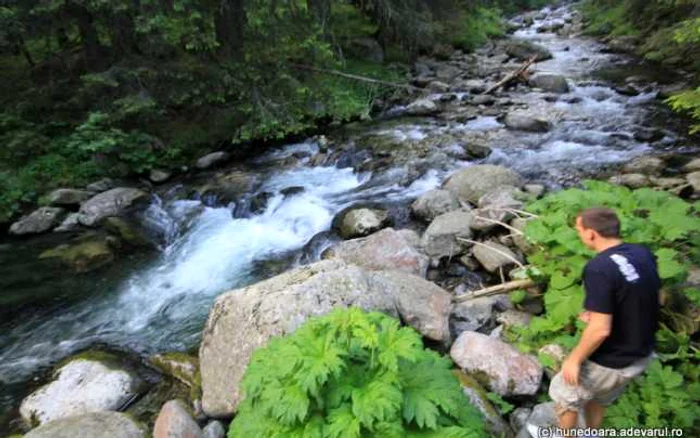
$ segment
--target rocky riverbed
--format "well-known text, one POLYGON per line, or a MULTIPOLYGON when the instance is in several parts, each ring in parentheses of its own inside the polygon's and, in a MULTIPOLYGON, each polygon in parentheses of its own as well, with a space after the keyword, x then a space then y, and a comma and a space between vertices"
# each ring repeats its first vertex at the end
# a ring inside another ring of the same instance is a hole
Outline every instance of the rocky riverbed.
MULTIPOLYGON (((221 436, 240 399, 237 386, 252 351, 272 336, 288 333, 306 319, 340 305, 382 310, 416 328, 433 348, 451 354, 468 397, 484 412, 493 433, 522 437, 523 422, 552 422, 551 404, 537 404, 535 396, 546 383, 547 371, 535 358, 522 354, 499 338, 503 325, 527 325, 531 316, 542 312, 542 302, 533 295, 516 310, 503 295, 453 303, 453 298, 510 277, 530 249, 519 233, 528 217, 518 212, 526 202, 591 176, 631 187, 653 186, 691 199, 700 196, 700 165, 696 140, 685 137, 683 123, 672 117, 658 96, 683 78, 637 68, 638 61, 580 35, 581 19, 576 9, 565 7, 523 15, 508 22, 513 35, 468 55, 457 51, 444 60, 420 59, 413 67, 413 92, 399 92, 373 120, 344 126, 307 141, 273 150, 246 163, 230 164, 227 152, 212 152, 178 175, 155 171, 143 182, 102 180, 83 188, 62 189, 46 195, 46 205, 12 225, 8 240, 1 244, 0 431, 25 432, 27 437, 221 436), (527 82, 486 95, 486 90, 535 54, 540 59, 527 82), (484 395, 486 389, 519 402, 519 408, 503 419, 484 395)), ((562 353, 553 345, 546 354, 559 359, 562 353)))

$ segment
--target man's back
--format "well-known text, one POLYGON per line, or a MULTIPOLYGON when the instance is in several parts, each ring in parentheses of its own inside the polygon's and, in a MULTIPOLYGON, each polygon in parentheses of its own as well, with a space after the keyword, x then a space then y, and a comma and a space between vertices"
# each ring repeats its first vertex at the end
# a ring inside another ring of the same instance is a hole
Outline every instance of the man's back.
POLYGON ((659 317, 659 289, 661 284, 657 271, 656 262, 650 251, 641 245, 623 243, 601 252, 586 265, 583 276, 586 295, 584 306, 586 310, 613 315, 611 335, 590 355, 589 360, 606 367, 615 368, 624 368, 637 360, 648 356, 654 348, 654 339, 659 317))

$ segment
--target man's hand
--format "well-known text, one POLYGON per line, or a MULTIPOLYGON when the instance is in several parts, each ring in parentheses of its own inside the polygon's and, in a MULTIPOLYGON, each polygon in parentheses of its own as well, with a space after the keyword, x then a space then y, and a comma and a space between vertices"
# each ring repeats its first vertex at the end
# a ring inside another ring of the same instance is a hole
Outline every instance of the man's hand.
POLYGON ((565 382, 572 386, 579 386, 579 376, 581 364, 577 359, 570 356, 563 362, 561 371, 565 382))

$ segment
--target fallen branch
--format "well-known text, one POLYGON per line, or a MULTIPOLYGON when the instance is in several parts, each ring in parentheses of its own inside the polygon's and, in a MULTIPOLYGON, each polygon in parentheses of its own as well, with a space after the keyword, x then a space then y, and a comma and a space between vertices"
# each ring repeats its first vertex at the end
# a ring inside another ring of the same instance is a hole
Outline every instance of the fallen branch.
POLYGON ((527 80, 528 72, 529 67, 537 60, 537 55, 535 55, 525 62, 521 67, 505 76, 504 78, 481 94, 487 95, 506 85, 515 80, 522 78, 527 80))
POLYGON ((481 297, 501 294, 511 292, 519 289, 528 288, 534 286, 535 284, 531 279, 524 279, 522 280, 516 280, 481 289, 468 294, 453 297, 452 301, 458 303, 481 297))
POLYGON ((539 216, 535 214, 525 211, 511 208, 493 207, 484 207, 479 210, 488 211, 495 211, 508 212, 520 217, 521 215, 525 216, 529 216, 531 218, 539 218, 539 216))
POLYGON ((293 64, 292 66, 297 69, 311 71, 319 73, 334 75, 348 79, 364 82, 387 86, 398 88, 404 88, 406 89, 422 91, 422 89, 408 84, 403 84, 395 83, 353 74, 346 73, 336 70, 324 69, 306 65, 298 64, 293 64))
POLYGON ((518 265, 519 268, 524 268, 524 265, 512 256, 504 252, 490 246, 481 242, 475 241, 470 239, 460 238, 458 236, 457 240, 463 241, 469 243, 481 246, 491 251, 499 254, 505 257, 514 263, 518 265))
MULTIPOLYGON (((501 226, 512 231, 515 235, 519 235, 521 236, 525 234, 521 231, 501 221, 482 216, 481 216, 477 214, 475 217, 477 219, 496 224, 501 226)), ((514 234, 509 234, 510 237, 514 234)))

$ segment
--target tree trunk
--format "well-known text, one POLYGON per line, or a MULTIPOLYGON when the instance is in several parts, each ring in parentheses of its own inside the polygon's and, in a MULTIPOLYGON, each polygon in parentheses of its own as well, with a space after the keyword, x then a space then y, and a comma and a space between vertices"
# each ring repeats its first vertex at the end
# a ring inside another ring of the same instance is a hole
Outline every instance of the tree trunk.
POLYGON ((87 8, 77 3, 70 2, 66 4, 66 10, 70 17, 76 20, 78 27, 87 67, 91 70, 101 70, 104 65, 103 51, 99 41, 99 36, 96 28, 94 24, 93 16, 87 8))
POLYGON ((219 50, 221 56, 229 60, 237 60, 241 58, 244 44, 243 36, 246 23, 246 15, 244 5, 244 0, 221 0, 216 16, 215 24, 217 39, 221 46, 219 50))

